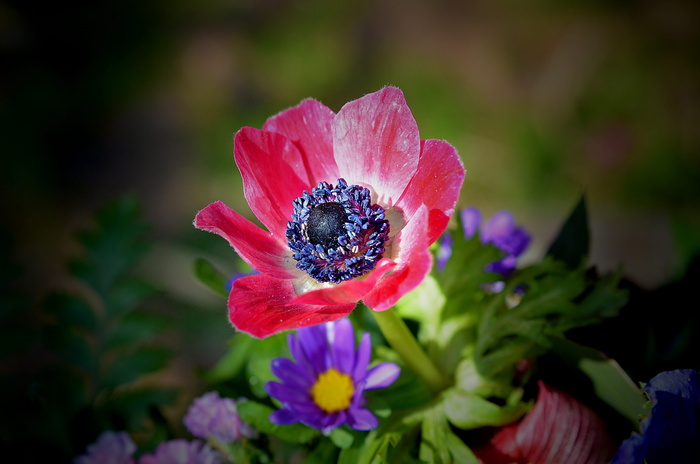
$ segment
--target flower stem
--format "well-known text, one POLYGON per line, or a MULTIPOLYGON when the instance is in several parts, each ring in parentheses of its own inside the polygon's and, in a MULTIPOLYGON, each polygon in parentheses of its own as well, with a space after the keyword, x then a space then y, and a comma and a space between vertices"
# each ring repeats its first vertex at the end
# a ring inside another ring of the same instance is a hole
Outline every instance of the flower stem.
POLYGON ((395 310, 390 309, 383 311, 371 311, 382 333, 387 341, 396 352, 401 356, 404 361, 418 376, 422 378, 433 393, 437 393, 443 390, 446 386, 445 381, 435 365, 418 343, 404 322, 395 310))

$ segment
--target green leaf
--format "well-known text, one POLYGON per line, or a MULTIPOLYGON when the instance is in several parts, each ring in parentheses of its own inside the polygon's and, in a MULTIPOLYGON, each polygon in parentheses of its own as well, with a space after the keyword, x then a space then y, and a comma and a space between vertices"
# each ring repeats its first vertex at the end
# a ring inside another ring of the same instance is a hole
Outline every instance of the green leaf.
POLYGON ((275 436, 280 439, 287 442, 303 444, 308 442, 320 435, 319 431, 301 424, 285 425, 278 425, 274 424, 269 421, 269 416, 274 410, 267 406, 260 403, 248 400, 238 403, 237 408, 242 420, 250 425, 261 433, 275 436))
POLYGON ((530 408, 529 404, 521 402, 522 390, 513 390, 505 405, 500 406, 474 393, 460 390, 456 388, 451 388, 443 393, 444 413, 452 424, 462 429, 473 429, 486 426, 502 426, 517 420, 530 408))
POLYGON ((551 335, 562 337, 569 329, 599 322, 615 315, 626 299, 625 292, 618 288, 619 276, 607 276, 601 279, 591 281, 582 267, 572 270, 566 268, 562 262, 547 258, 542 262, 517 271, 507 283, 505 290, 498 294, 486 297, 481 306, 481 318, 474 355, 478 370, 484 377, 491 377, 510 369, 522 359, 540 355, 551 348, 551 335), (513 303, 508 298, 516 287, 524 288, 525 292, 520 300, 513 303))
POLYGON ((420 325, 419 340, 423 342, 434 340, 437 332, 442 308, 446 300, 434 276, 429 274, 415 289, 402 297, 395 305, 395 309, 402 317, 412 319, 418 321, 420 325))
POLYGON ((608 358, 603 354, 593 349, 582 346, 564 338, 551 337, 553 352, 571 366, 580 370, 590 378, 596 395, 636 425, 643 413, 646 400, 641 390, 629 377, 616 361, 608 358))
MULTIPOLYGON (((501 279, 500 275, 487 272, 483 269, 489 264, 503 257, 503 252, 491 244, 482 244, 477 234, 466 240, 461 230, 461 221, 458 232, 453 234, 452 254, 443 271, 435 275, 451 309, 460 313, 465 304, 463 299, 467 298, 482 295, 481 286, 486 283, 497 281, 501 279)), ((451 316, 450 312, 446 310, 445 316, 451 316)))
POLYGON ((136 263, 148 249, 144 236, 146 228, 140 217, 140 208, 137 201, 133 198, 121 198, 107 205, 96 213, 94 229, 78 235, 84 249, 84 255, 70 264, 71 273, 86 283, 98 293, 105 302, 109 302, 111 289, 117 284, 136 263))
POLYGON ((331 440, 338 448, 343 449, 349 448, 353 443, 355 437, 353 435, 350 431, 343 427, 339 427, 332 430, 330 437, 331 440))
POLYGON ((126 425, 126 430, 135 430, 142 429, 145 425, 145 421, 151 417, 154 409, 161 409, 168 405, 172 405, 176 401, 178 394, 177 390, 149 388, 141 388, 137 389, 120 389, 113 393, 105 404, 105 408, 111 416, 120 418, 126 425))
POLYGON ((110 367, 107 372, 103 381, 106 387, 114 387, 132 382, 136 380, 141 376, 161 369, 165 367, 170 357, 170 351, 163 348, 155 347, 143 347, 130 354, 119 356, 110 367))
POLYGON ((107 339, 105 345, 105 349, 112 349, 130 345, 134 345, 141 344, 150 340, 161 331, 166 324, 166 319, 162 316, 142 311, 133 311, 120 319, 107 339))
POLYGON ((256 339, 243 332, 236 333, 230 342, 228 351, 224 355, 209 371, 204 374, 204 378, 208 383, 213 384, 228 380, 234 378, 243 370, 253 351, 256 339))
POLYGON ((479 460, 460 438, 450 431, 445 434, 445 443, 452 457, 454 463, 467 464, 479 464, 479 460))
POLYGON ((586 197, 582 195, 579 201, 563 225, 558 235, 548 249, 547 254, 558 260, 563 261, 569 268, 574 269, 584 263, 589 253, 590 237, 588 222, 588 216, 585 198, 586 197))
POLYGON ((108 315, 113 316, 117 316, 123 314, 132 310, 139 306, 144 300, 157 294, 157 289, 150 283, 142 279, 133 278, 123 279, 118 282, 111 288, 104 303, 108 315))
POLYGON ((254 339, 247 359, 246 372, 252 392, 258 397, 266 397, 267 393, 264 388, 265 382, 278 379, 271 372, 270 365, 272 360, 277 357, 287 355, 286 333, 281 333, 264 339, 254 339))
POLYGON ((84 336, 74 331, 69 327, 63 326, 56 324, 44 328, 42 335, 45 346, 55 355, 68 365, 79 368, 87 373, 92 372, 95 368, 97 360, 96 360, 91 347, 84 336))
POLYGON ((193 264, 193 271, 194 275, 202 284, 213 292, 224 297, 228 296, 226 285, 228 278, 222 273, 211 263, 207 260, 203 258, 197 258, 193 264))
POLYGON ((310 453, 306 457, 303 462, 303 464, 326 464, 332 462, 337 462, 336 458, 338 454, 338 448, 329 440, 320 440, 318 444, 312 448, 310 453))
POLYGON ((85 330, 94 330, 97 325, 95 313, 85 300, 77 296, 66 293, 52 293, 46 299, 44 303, 44 307, 48 313, 57 318, 57 323, 62 324, 70 325, 85 330))
POLYGON ((452 458, 448 449, 444 447, 449 428, 448 423, 441 408, 434 407, 426 411, 421 428, 422 434, 419 452, 419 456, 422 461, 438 464, 447 464, 452 462, 452 458))

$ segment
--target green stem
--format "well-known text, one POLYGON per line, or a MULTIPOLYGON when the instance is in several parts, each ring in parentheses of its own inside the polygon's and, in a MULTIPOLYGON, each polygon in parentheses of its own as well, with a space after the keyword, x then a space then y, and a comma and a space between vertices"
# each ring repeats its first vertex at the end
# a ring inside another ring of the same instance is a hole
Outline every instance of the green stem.
POLYGON ((391 346, 401 357, 407 365, 419 375, 425 382, 433 393, 437 393, 443 390, 446 386, 445 381, 435 365, 425 352, 421 347, 400 316, 392 309, 384 311, 371 311, 378 325, 386 340, 391 346))

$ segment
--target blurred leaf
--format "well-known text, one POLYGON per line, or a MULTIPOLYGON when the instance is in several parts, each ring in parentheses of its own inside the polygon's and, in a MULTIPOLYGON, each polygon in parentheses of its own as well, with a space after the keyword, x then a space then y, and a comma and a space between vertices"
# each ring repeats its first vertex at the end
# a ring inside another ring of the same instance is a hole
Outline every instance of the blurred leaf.
POLYGON ((338 448, 329 440, 321 440, 317 445, 312 448, 310 453, 306 457, 303 462, 303 464, 326 464, 332 462, 337 462, 336 457, 338 453, 338 448))
POLYGON ((261 433, 272 435, 284 441, 295 443, 307 443, 319 435, 319 431, 301 424, 285 425, 280 425, 272 424, 269 420, 269 416, 274 410, 267 406, 260 403, 248 400, 238 403, 237 408, 242 420, 250 425, 261 433))
POLYGON ((160 409, 166 406, 174 403, 178 395, 178 391, 167 389, 145 388, 134 389, 118 390, 111 395, 103 407, 113 415, 121 417, 126 421, 125 428, 128 430, 138 430, 144 428, 144 424, 152 415, 153 408, 160 409))
POLYGON ((170 356, 170 352, 164 348, 154 347, 143 347, 130 354, 119 356, 108 369, 103 380, 104 386, 108 388, 126 384, 135 381, 141 376, 161 369, 166 366, 170 356))
POLYGON ((331 441, 340 449, 344 449, 348 448, 353 444, 354 438, 353 434, 346 428, 339 427, 332 430, 330 436, 331 441))
POLYGON ((214 265, 207 260, 202 258, 195 259, 193 266, 193 272, 195 276, 202 284, 213 292, 224 297, 228 297, 228 293, 226 286, 228 278, 217 269, 216 269, 214 265))
POLYGON ((454 461, 449 449, 445 447, 447 436, 450 432, 449 425, 441 407, 433 407, 426 410, 423 418, 421 431, 422 431, 419 453, 420 461, 438 464, 450 464, 454 461))
POLYGON ((58 325, 54 325, 45 328, 42 335, 45 346, 68 365, 82 369, 85 373, 91 373, 96 369, 97 361, 93 352, 93 347, 89 345, 85 337, 72 331, 58 325))
POLYGON ((127 314, 119 320, 105 342, 104 349, 109 350, 130 345, 136 345, 141 344, 150 340, 162 330, 167 321, 164 317, 143 311, 134 311, 127 314))
POLYGON ((84 249, 83 256, 70 264, 71 272, 95 290, 103 299, 106 303, 110 303, 110 290, 117 285, 118 281, 130 270, 146 251, 148 247, 143 237, 146 229, 145 225, 140 218, 140 209, 136 200, 132 198, 122 198, 107 205, 96 213, 94 229, 90 231, 79 234, 80 241, 84 249))
POLYGON ((259 397, 264 397, 268 396, 264 386, 267 381, 276 380, 270 369, 270 364, 273 359, 277 357, 288 356, 288 351, 286 341, 287 333, 281 333, 264 339, 254 339, 247 361, 246 372, 252 392, 259 397))
POLYGON ((207 382, 213 384, 225 381, 238 375, 243 369, 250 357, 255 344, 256 339, 243 332, 240 332, 235 334, 230 343, 227 351, 221 359, 217 362, 215 366, 205 373, 204 377, 207 382))
POLYGON ((565 361, 571 366, 578 369, 588 376, 593 384, 596 395, 636 425, 644 410, 645 398, 638 386, 634 383, 616 361, 608 358, 603 354, 593 349, 582 346, 564 338, 551 337, 554 353, 565 361))
POLYGON ((674 237, 674 241, 678 256, 678 260, 676 272, 681 277, 691 265, 692 261, 700 255, 700 223, 690 220, 690 218, 683 216, 677 215, 672 218, 671 224, 674 237))
POLYGON ((110 316, 116 316, 125 313, 134 309, 146 299, 153 296, 157 293, 157 289, 150 283, 142 279, 134 277, 129 277, 128 279, 124 279, 114 285, 108 294, 105 303, 105 308, 110 316))
POLYGON ((608 276, 602 279, 593 279, 581 268, 574 270, 565 269, 560 261, 545 260, 539 263, 525 268, 516 272, 508 282, 505 290, 484 300, 482 316, 479 326, 477 343, 474 355, 479 372, 486 377, 492 376, 511 368, 522 359, 540 355, 552 348, 550 335, 561 336, 570 329, 592 324, 614 316, 626 300, 626 293, 618 288, 619 276, 608 276), (521 299, 514 304, 508 298, 517 287, 525 289, 521 299))
POLYGON ((465 391, 456 388, 452 388, 443 393, 444 412, 450 423, 462 429, 472 429, 487 426, 501 426, 513 422, 519 418, 529 409, 529 405, 520 401, 522 397, 522 391, 514 390, 505 405, 499 405, 490 401, 485 398, 474 393, 465 391))
POLYGON ((84 299, 77 296, 65 293, 52 293, 46 299, 44 303, 44 307, 48 313, 56 317, 58 323, 72 325, 84 330, 94 330, 98 324, 93 310, 84 299))
POLYGON ((412 319, 418 321, 420 329, 419 334, 419 341, 424 342, 431 340, 435 340, 440 320, 440 315, 446 299, 432 274, 427 276, 416 288, 404 296, 396 303, 395 308, 402 317, 412 319))
POLYGON ((367 391, 366 394, 374 406, 375 399, 380 399, 383 404, 391 410, 396 410, 409 409, 421 406, 430 400, 432 396, 430 391, 426 387, 425 382, 419 380, 413 369, 402 369, 401 373, 397 380, 389 387, 376 390, 367 391))
POLYGON ((445 444, 451 455, 454 463, 467 464, 479 464, 479 460, 460 438, 450 431, 449 430, 445 437, 445 444))
MULTIPOLYGON (((460 221, 459 232, 453 234, 452 253, 442 273, 437 273, 436 277, 451 309, 464 306, 464 298, 482 294, 481 288, 483 284, 501 280, 501 275, 487 272, 483 269, 490 263, 502 258, 503 252, 491 244, 483 244, 477 234, 466 240, 461 230, 462 226, 460 221)), ((451 315, 451 311, 447 308, 445 316, 451 315)))
POLYGON ((590 238, 587 209, 586 205, 585 196, 582 196, 570 215, 563 225, 559 233, 550 246, 546 254, 551 256, 555 259, 562 261, 571 269, 575 269, 584 263, 589 253, 590 238))

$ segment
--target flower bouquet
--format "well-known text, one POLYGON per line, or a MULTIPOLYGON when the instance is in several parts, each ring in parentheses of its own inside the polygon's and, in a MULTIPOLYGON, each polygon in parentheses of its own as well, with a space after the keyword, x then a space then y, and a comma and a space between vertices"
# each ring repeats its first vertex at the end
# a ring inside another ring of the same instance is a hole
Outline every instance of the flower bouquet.
POLYGON ((217 200, 197 213, 193 226, 225 238, 240 258, 240 272, 230 278, 205 259, 196 260, 195 274, 204 285, 226 298, 232 338, 227 354, 203 377, 212 389, 193 401, 182 421, 190 437, 163 437, 139 449, 135 436, 121 430, 106 431, 76 459, 75 463, 178 463, 271 462, 557 464, 700 462, 700 377, 692 368, 663 372, 651 379, 633 379, 586 334, 585 329, 616 319, 630 296, 621 272, 601 276, 587 264, 588 244, 587 205, 582 197, 543 256, 528 263, 518 262, 532 238, 509 211, 501 211, 486 220, 476 207, 463 207, 458 201, 466 170, 456 149, 446 141, 420 138, 417 124, 400 89, 387 87, 346 104, 337 113, 311 98, 268 119, 261 128, 243 127, 234 138, 234 160, 243 178, 243 195, 260 225, 217 200))

